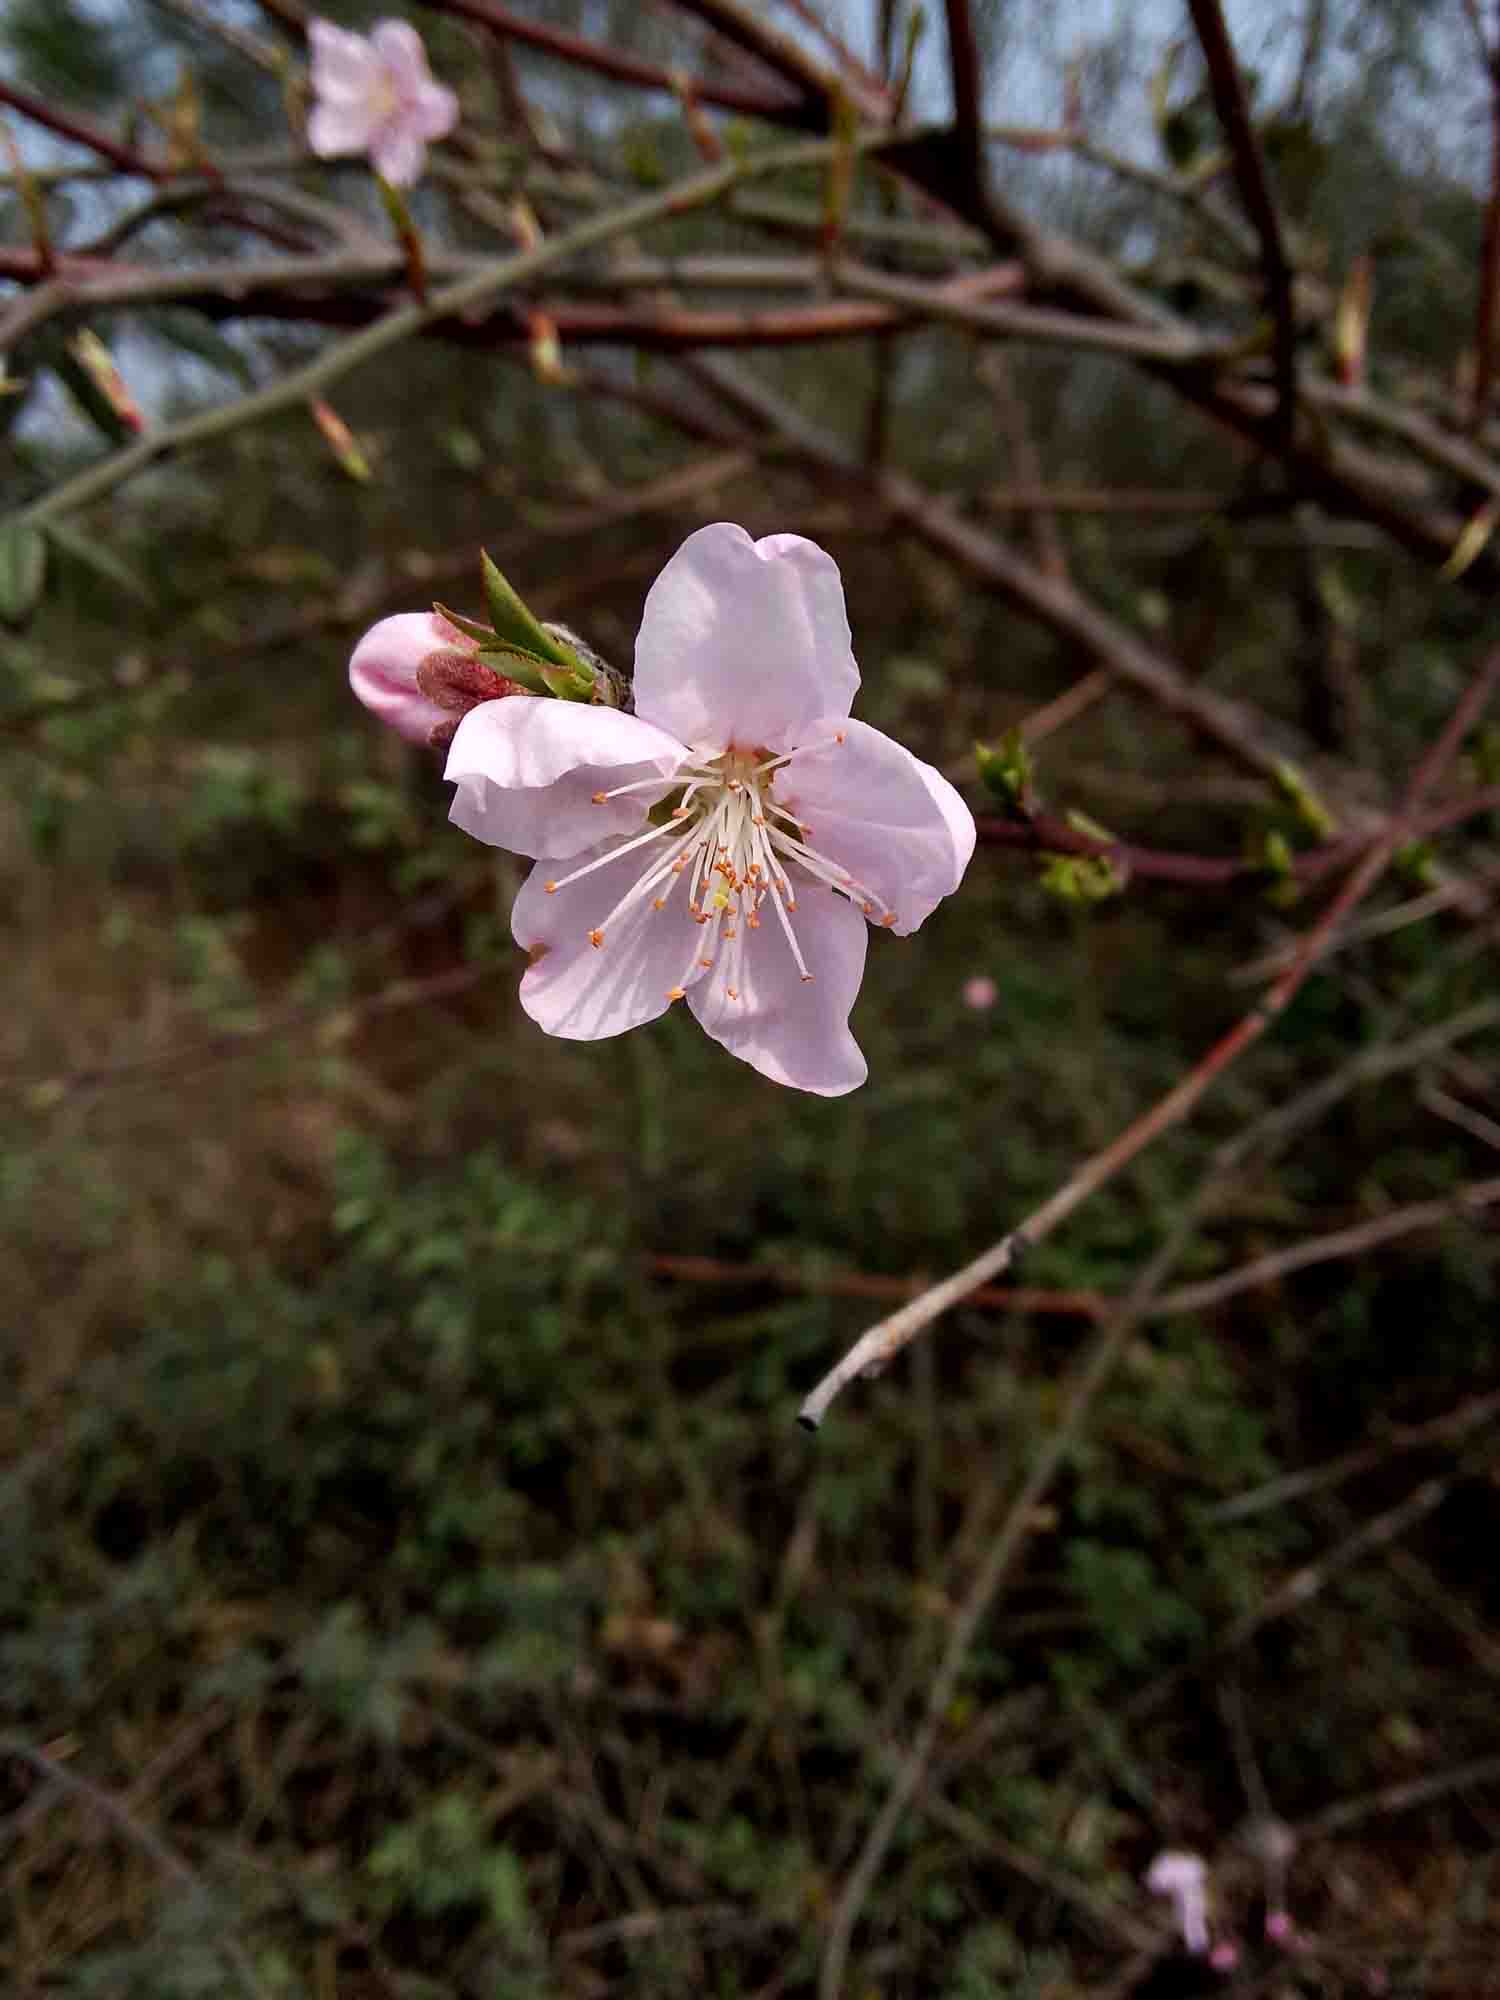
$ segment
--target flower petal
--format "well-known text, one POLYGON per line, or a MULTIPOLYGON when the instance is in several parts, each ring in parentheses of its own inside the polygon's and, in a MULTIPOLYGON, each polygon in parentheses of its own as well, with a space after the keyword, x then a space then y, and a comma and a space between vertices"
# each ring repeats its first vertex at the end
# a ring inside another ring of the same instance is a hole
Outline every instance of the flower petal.
POLYGON ((548 698, 516 696, 474 707, 462 720, 451 746, 445 776, 458 787, 450 813, 451 820, 476 838, 530 856, 568 857, 609 837, 639 831, 649 808, 670 790, 672 776, 685 758, 684 748, 663 731, 617 710, 548 698), (594 794, 649 780, 660 781, 598 805, 594 794))
POLYGON ((367 104, 363 99, 346 102, 325 99, 315 105, 309 117, 307 130, 309 147, 318 157, 326 158, 365 152, 369 146, 374 120, 367 104))
MULTIPOLYGON (((669 834, 660 841, 628 852, 548 895, 545 883, 560 873, 555 860, 538 863, 517 896, 512 915, 512 935, 533 957, 519 989, 523 1008, 547 1033, 568 1039, 595 1040, 613 1036, 664 1014, 674 995, 700 977, 701 932, 689 913, 684 883, 639 896, 631 908, 613 917, 616 907, 671 844, 669 834), (653 907, 656 896, 667 898, 664 910, 653 907), (591 941, 603 929, 602 945, 591 941)), ((574 859, 578 867, 607 854, 617 843, 605 842, 574 859)))
POLYGON ((871 725, 837 716, 815 730, 807 748, 798 750, 776 776, 775 797, 810 825, 806 844, 838 864, 894 914, 897 935, 913 932, 942 899, 958 887, 975 847, 974 818, 954 788, 939 772, 871 725))
POLYGON ((635 650, 636 712, 702 752, 717 753, 729 747, 789 749, 818 716, 846 716, 859 683, 837 564, 822 548, 796 535, 777 534, 756 542, 739 526, 721 521, 692 534, 661 571, 648 594, 635 650))
POLYGON ((454 645, 455 636, 451 628, 433 613, 407 613, 385 618, 364 635, 356 647, 349 666, 350 684, 357 698, 380 719, 410 741, 426 743, 435 727, 453 718, 419 691, 416 678, 418 668, 429 654, 454 645))
POLYGON ((805 981, 793 957, 783 927, 767 901, 757 931, 741 927, 732 945, 720 943, 718 960, 711 973, 689 991, 688 1004, 709 1036, 773 1081, 825 1096, 842 1095, 861 1085, 867 1074, 866 1063, 847 1022, 863 976, 869 926, 847 899, 794 872, 797 910, 790 920, 812 981, 805 981))
POLYGON ((370 161, 378 173, 394 187, 410 187, 421 178, 426 158, 425 143, 404 112, 385 122, 373 135, 369 145, 370 161))
POLYGON ((429 81, 414 96, 407 111, 413 130, 427 143, 444 137, 457 124, 460 106, 457 95, 448 87, 429 81))
POLYGON ((369 41, 392 87, 403 97, 414 96, 430 78, 428 59, 421 36, 409 22, 389 17, 377 23, 372 30, 369 41))
POLYGON ((377 54, 368 39, 320 18, 309 22, 310 78, 317 96, 365 94, 372 88, 378 67, 377 54))

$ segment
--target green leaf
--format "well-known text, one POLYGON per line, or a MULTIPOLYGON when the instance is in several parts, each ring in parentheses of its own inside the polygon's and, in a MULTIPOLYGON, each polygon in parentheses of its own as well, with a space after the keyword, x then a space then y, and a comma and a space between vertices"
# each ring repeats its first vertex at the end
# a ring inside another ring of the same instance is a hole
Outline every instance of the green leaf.
POLYGON ((555 666, 570 666, 575 664, 560 645, 550 637, 517 595, 487 553, 481 551, 483 581, 496 639, 555 666))
POLYGON ((91 569, 119 589, 147 604, 153 603, 154 594, 149 584, 132 568, 100 542, 61 522, 48 523, 45 533, 59 553, 91 569))
POLYGON ((46 537, 38 527, 19 521, 13 521, 0 528, 0 620, 15 627, 26 623, 40 601, 46 582, 47 548, 46 537))

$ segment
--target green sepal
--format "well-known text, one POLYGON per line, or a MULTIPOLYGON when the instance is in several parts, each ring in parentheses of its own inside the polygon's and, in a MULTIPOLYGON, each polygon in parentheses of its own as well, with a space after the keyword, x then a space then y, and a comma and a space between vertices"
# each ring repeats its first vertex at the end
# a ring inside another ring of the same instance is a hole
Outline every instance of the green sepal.
POLYGON ((0 621, 13 626, 21 626, 27 622, 39 603, 45 586, 47 565, 47 540, 41 529, 23 521, 13 521, 0 528, 0 621))
POLYGON ((1065 902, 1080 906, 1096 904, 1123 892, 1126 878, 1109 855, 1086 856, 1055 854, 1045 854, 1039 881, 1043 890, 1065 902))
POLYGON ((574 663, 570 655, 551 638, 518 596, 488 554, 481 551, 482 576, 496 640, 557 667, 571 667, 574 663))
POLYGON ((1032 806, 1032 764, 1019 729, 1012 729, 1002 737, 998 749, 976 741, 974 748, 979 775, 987 790, 1001 802, 1011 816, 1023 819, 1030 817, 1032 806))
POLYGON ((458 613, 438 601, 434 601, 432 607, 434 614, 451 625, 464 636, 479 645, 493 645, 497 642, 491 629, 481 622, 458 613))
POLYGON ((481 646, 496 644, 495 635, 487 625, 458 613, 435 600, 432 607, 434 613, 451 625, 462 634, 481 646))
POLYGON ((555 692, 548 684, 544 668, 534 657, 513 647, 496 644, 492 642, 479 648, 478 658, 484 665, 540 695, 549 695, 555 692))

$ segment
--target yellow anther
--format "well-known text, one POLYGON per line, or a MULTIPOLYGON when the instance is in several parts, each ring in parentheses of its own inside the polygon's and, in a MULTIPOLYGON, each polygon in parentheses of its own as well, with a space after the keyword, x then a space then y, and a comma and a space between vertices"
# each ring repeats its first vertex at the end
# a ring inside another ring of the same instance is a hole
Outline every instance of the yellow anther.
POLYGON ((588 936, 590 942, 595 949, 601 949, 604 943, 604 930, 595 928, 589 931, 588 936))
POLYGON ((667 996, 670 1002, 674 1002, 685 998, 685 989, 680 986, 676 986, 668 990, 667 996))
POLYGON ((554 880, 550 880, 545 883, 545 892, 550 895, 557 892, 559 884, 554 880))

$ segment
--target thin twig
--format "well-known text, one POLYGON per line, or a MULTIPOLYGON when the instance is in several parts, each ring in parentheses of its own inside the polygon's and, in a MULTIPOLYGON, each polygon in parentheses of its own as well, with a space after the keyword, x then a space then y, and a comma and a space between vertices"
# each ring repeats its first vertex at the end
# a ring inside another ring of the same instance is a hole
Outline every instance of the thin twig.
POLYGON ((1385 1243, 1436 1227, 1500 1202, 1500 1177, 1471 1183, 1446 1199, 1410 1204, 1358 1225, 1293 1244, 1212 1279, 1180 1288, 1160 1299, 1155 1311, 1163 1316, 1200 1312, 1216 1307, 1245 1291, 1272 1284, 1294 1272, 1319 1264, 1358 1256, 1385 1243))
POLYGON ((953 1623, 939 1668, 931 1683, 921 1725, 896 1774, 835 1905, 825 1943, 819 1982, 820 2000, 840 2000, 853 1933, 897 1829, 922 1782, 974 1640, 1034 1522, 1037 1509, 1080 1434, 1096 1394, 1108 1380, 1147 1308, 1190 1238, 1197 1219, 1197 1204, 1188 1204, 1114 1316, 1102 1326, 1070 1380, 1058 1418, 1016 1496, 953 1623))
POLYGON ((1460 1439, 1500 1417, 1500 1391, 1471 1399, 1454 1410, 1421 1424, 1395 1427, 1388 1438, 1345 1453, 1321 1465, 1286 1474, 1209 1509, 1205 1518, 1215 1523, 1244 1519, 1344 1483, 1405 1454, 1460 1439))
POLYGON ((496 296, 579 253, 665 219, 711 204, 746 180, 799 167, 825 164, 834 142, 810 141, 709 168, 659 191, 590 217, 533 247, 499 259, 433 294, 428 303, 398 308, 270 384, 231 403, 155 429, 117 453, 69 479, 9 518, 9 523, 40 525, 100 498, 158 459, 225 436, 246 423, 296 407, 348 372, 437 321, 489 304, 496 296))
MULTIPOLYGON (((55 1788, 90 1806, 118 1830, 125 1838, 148 1855, 181 1892, 185 1890, 207 1902, 210 1894, 200 1875, 177 1852, 115 1796, 27 1741, 6 1732, 0 1735, 0 1754, 28 1765, 55 1788)), ((244 1990, 255 2000, 269 2000, 268 1989, 263 1986, 243 1947, 220 1928, 213 1942, 233 1969, 244 1990)))
POLYGON ((1332 1835, 1369 1818, 1400 1811, 1430 1802, 1472 1785, 1487 1785, 1500 1780, 1500 1756, 1492 1756, 1468 1762, 1431 1776, 1387 1786, 1335 1804, 1297 1824, 1293 1830, 1299 1841, 1307 1841, 1332 1835))
POLYGON ((1258 235, 1265 286, 1274 325, 1274 349, 1277 392, 1276 431, 1284 446, 1289 445, 1295 429, 1296 365, 1296 332, 1291 271, 1240 69, 1219 0, 1187 0, 1206 65, 1217 115, 1229 145, 1241 198, 1258 235))
MULTIPOLYGON (((681 77, 669 69, 533 19, 488 0, 426 0, 434 10, 465 18, 575 67, 620 82, 677 96, 681 87, 681 77)), ((689 87, 697 99, 780 125, 819 130, 826 128, 826 112, 822 104, 796 95, 772 95, 701 77, 692 77, 689 87)))
POLYGON ((1428 1085, 1418 1092, 1419 1102, 1436 1114, 1459 1126, 1492 1148, 1500 1149, 1500 1122, 1485 1116, 1435 1086, 1428 1085))
POLYGON ((1407 787, 1400 809, 1367 851, 1315 925, 1304 935, 1296 957, 1260 1002, 1212 1046, 1185 1077, 1103 1149, 1091 1157, 1025 1221, 967 1266, 867 1332, 806 1398, 798 1417, 806 1428, 817 1429, 840 1391, 855 1378, 882 1370, 901 1349, 977 1285, 990 1282, 1010 1268, 1018 1252, 1043 1239, 1159 1137, 1185 1120, 1224 1071, 1279 1018, 1321 957, 1331 934, 1381 876, 1424 798, 1451 762, 1500 680, 1500 648, 1484 660, 1436 741, 1423 756, 1407 787))

